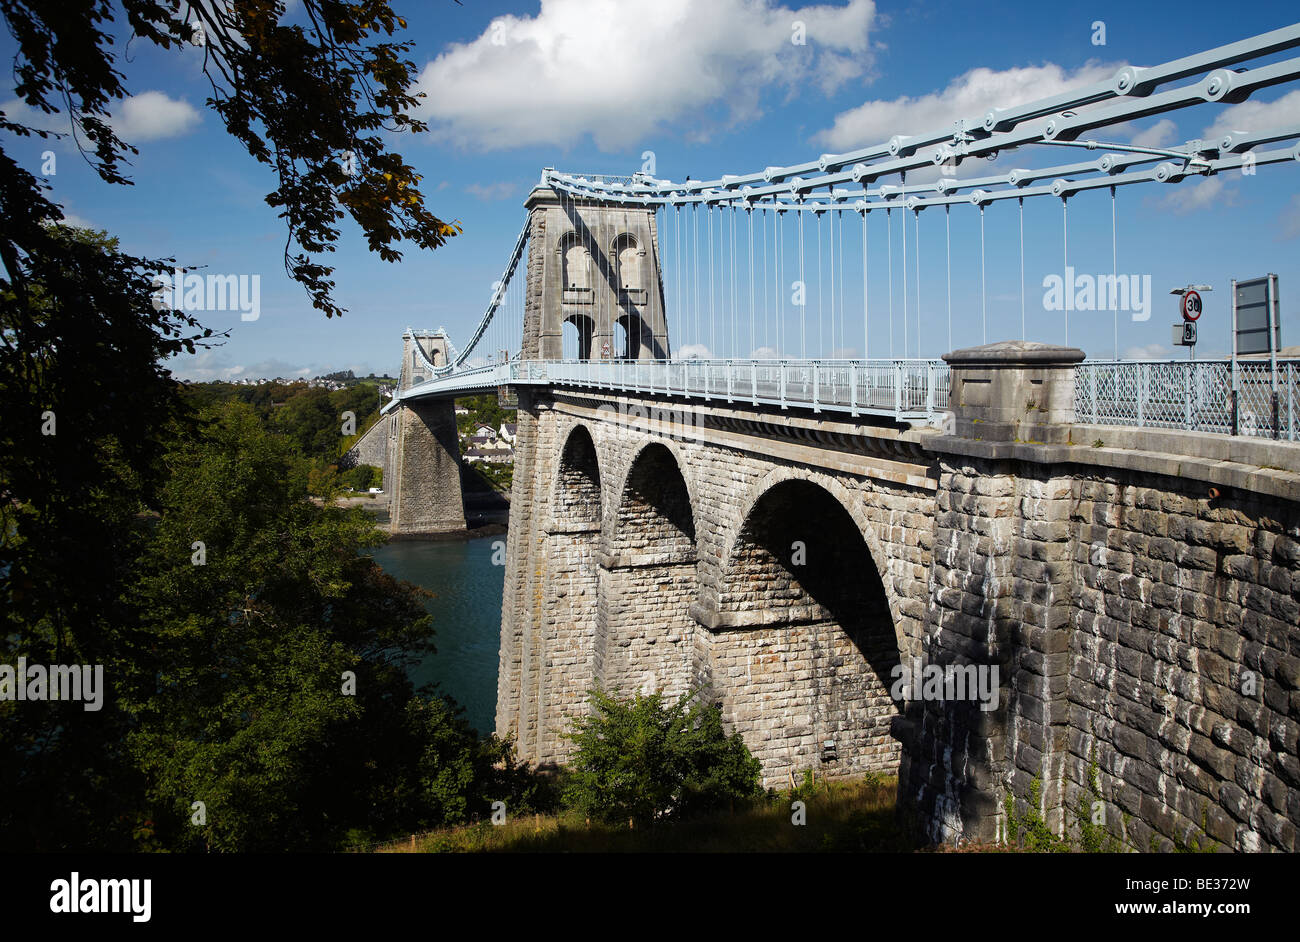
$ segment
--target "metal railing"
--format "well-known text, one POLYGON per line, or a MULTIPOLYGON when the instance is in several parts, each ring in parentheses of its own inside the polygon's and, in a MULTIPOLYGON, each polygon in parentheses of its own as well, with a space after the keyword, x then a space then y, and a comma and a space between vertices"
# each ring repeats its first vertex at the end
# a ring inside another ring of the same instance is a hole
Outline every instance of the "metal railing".
POLYGON ((1081 423, 1179 429, 1291 440, 1300 440, 1300 360, 1278 360, 1275 371, 1267 360, 1236 360, 1235 373, 1231 359, 1190 361, 1157 361, 1085 362, 1076 367, 1075 400, 1076 421, 1081 423))
POLYGON ((881 360, 586 360, 526 361, 462 371, 409 388, 398 398, 415 398, 502 385, 536 384, 577 387, 735 403, 838 412, 890 416, 900 420, 929 419, 948 408, 950 381, 948 366, 941 360, 909 359, 881 360))

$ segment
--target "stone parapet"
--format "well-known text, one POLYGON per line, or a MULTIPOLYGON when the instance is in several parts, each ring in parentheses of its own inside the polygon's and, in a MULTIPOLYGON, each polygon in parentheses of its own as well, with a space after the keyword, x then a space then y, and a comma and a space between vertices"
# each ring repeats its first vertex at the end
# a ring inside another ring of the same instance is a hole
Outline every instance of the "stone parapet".
POLYGON ((1074 366, 1085 358, 1084 352, 1076 348, 1021 341, 1007 341, 950 352, 943 357, 951 369, 950 407, 955 417, 955 436, 983 441, 1058 443, 1068 440, 1070 426, 1074 421, 1074 366))

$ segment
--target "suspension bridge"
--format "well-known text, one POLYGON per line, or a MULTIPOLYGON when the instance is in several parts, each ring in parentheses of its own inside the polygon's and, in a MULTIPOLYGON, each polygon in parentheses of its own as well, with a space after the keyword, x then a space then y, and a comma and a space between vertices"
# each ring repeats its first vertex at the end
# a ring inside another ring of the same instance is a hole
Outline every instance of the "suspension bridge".
MULTIPOLYGON (((1029 233, 1032 241, 1060 238, 1062 272, 1071 271, 1069 201, 1109 196, 1112 272, 1098 287, 1114 320, 1112 361, 1119 361, 1119 323, 1129 293, 1119 270, 1118 192, 1139 184, 1173 185, 1218 174, 1300 162, 1300 125, 1231 134, 1174 147, 1145 147, 1099 140, 1106 128, 1207 103, 1238 104, 1255 91, 1296 80, 1297 58, 1244 68, 1239 66, 1295 47, 1298 27, 1292 26, 1153 67, 1120 69, 1110 80, 1021 106, 991 109, 943 128, 797 164, 707 180, 676 182, 639 174, 623 177, 544 171, 538 189, 556 196, 573 227, 558 258, 563 343, 525 357, 524 324, 530 307, 551 303, 523 284, 534 226, 524 225, 483 316, 463 349, 436 365, 415 346, 426 380, 399 398, 443 396, 516 384, 580 385, 708 399, 719 397, 792 408, 931 419, 946 408, 946 367, 938 355, 953 349, 952 210, 978 216, 980 342, 988 342, 985 210, 1013 203, 1018 235, 1020 338, 1069 342, 1070 311, 1044 319, 1038 290, 1025 284, 1025 201, 1049 200, 1061 207, 1058 231, 1029 233), (677 349, 640 343, 650 309, 661 318, 671 309, 677 349), (1052 149, 1093 151, 1085 161, 1002 168, 1031 151, 1052 149), (622 214, 621 244, 598 245, 588 217, 615 220, 622 214), (942 234, 942 252, 924 252, 922 226, 942 234), (991 173, 962 174, 975 160, 995 158, 991 173), (652 215, 638 243, 627 221, 652 215)), ((1159 406, 1174 391, 1206 387, 1182 377, 1183 366, 1153 367, 1148 372, 1110 371, 1111 410, 1119 420, 1177 412, 1185 427, 1188 409, 1159 406), (1157 402, 1153 410, 1138 406, 1144 396, 1157 402)), ((1277 383, 1269 376, 1269 394, 1280 388, 1284 434, 1295 438, 1295 364, 1283 363, 1277 383)), ((1213 413, 1243 385, 1241 365, 1229 365, 1226 393, 1201 398, 1213 413)), ((1224 426, 1219 414, 1194 417, 1192 428, 1224 426)), ((1259 385, 1252 364, 1244 383, 1256 399, 1259 385)), ((959 321, 972 319, 970 296, 963 294, 959 321)), ((1248 429, 1264 429, 1255 409, 1248 429)))
POLYGON ((802 774, 898 773, 900 796, 917 807, 934 839, 995 838, 1007 824, 1004 800, 1030 801, 1060 833, 1099 765, 1108 817, 1131 847, 1171 846, 1199 827, 1234 849, 1297 849, 1297 675, 1300 615, 1300 361, 1278 356, 1178 362, 1120 360, 1120 205, 1130 189, 1173 187, 1231 172, 1300 170, 1300 124, 1154 148, 1106 140, 1120 124, 1198 106, 1228 106, 1300 77, 1300 23, 1151 67, 1126 67, 1088 87, 801 163, 696 181, 544 171, 484 316, 461 348, 443 331, 406 331, 400 388, 370 437, 384 464, 395 535, 464 530, 453 398, 492 389, 518 397, 519 423, 506 560, 497 725, 532 762, 564 762, 569 746, 562 733, 593 686, 710 695, 777 785, 802 774), (1025 250, 1059 238, 1061 273, 1072 270, 1071 209, 1086 200, 1110 203, 1112 349, 1100 360, 1071 345, 1070 305, 1050 319, 1025 281, 1025 250), (985 211, 1016 216, 1020 337, 990 337, 985 211), (890 688, 897 669, 911 664, 992 672, 999 695, 992 704, 890 688), (953 257, 978 258, 978 304, 969 284, 953 299, 953 257), (1059 206, 1059 224, 1026 232, 1025 204, 1059 206), (953 242, 954 217, 979 223, 977 244, 953 242), (977 325, 979 344, 957 348, 977 325))

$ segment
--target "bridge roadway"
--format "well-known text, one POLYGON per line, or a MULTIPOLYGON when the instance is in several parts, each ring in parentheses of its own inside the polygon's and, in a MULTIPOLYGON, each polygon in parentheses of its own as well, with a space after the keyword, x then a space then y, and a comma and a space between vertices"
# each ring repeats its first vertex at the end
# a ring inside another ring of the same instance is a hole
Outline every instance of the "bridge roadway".
POLYGON ((403 401, 451 398, 506 386, 540 386, 594 388, 644 395, 714 400, 849 414, 882 416, 909 423, 928 422, 948 408, 949 372, 945 361, 922 359, 820 360, 608 360, 516 361, 457 372, 403 389, 384 409, 385 414, 403 401))

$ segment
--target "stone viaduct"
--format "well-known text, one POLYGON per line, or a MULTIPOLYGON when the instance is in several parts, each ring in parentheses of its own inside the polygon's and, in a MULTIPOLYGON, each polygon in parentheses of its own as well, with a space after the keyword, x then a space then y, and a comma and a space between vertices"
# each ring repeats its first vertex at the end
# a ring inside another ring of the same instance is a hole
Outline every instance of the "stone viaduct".
MULTIPOLYGON (((826 777, 897 773, 900 803, 914 807, 934 841, 1001 838, 1008 796, 1022 812, 1032 793, 1057 833, 1076 831, 1078 810, 1102 802, 1107 828, 1139 851, 1213 840, 1225 848, 1296 850, 1300 808, 1300 446, 1260 439, 1080 424, 1074 410, 1076 349, 1011 341, 950 353, 951 399, 943 427, 916 427, 870 416, 832 418, 811 411, 662 395, 622 395, 574 386, 521 387, 501 634, 497 732, 515 737, 524 759, 561 764, 569 755, 564 733, 593 686, 709 697, 761 762, 767 785, 783 785, 809 768, 826 777), (891 691, 899 667, 916 665, 997 668, 997 705, 891 691)), ((647 247, 638 295, 621 294, 622 301, 660 312, 652 214, 585 206, 577 217, 543 191, 535 194, 524 356, 544 359, 551 328, 582 308, 561 275, 566 250, 589 227, 602 247, 647 247)), ((437 416, 450 402, 414 400, 393 414, 399 529, 464 525, 445 470, 452 453, 437 416)), ((646 318, 642 350, 668 347, 667 328, 660 313, 646 318)), ((608 325, 591 325, 593 345, 608 325)))

